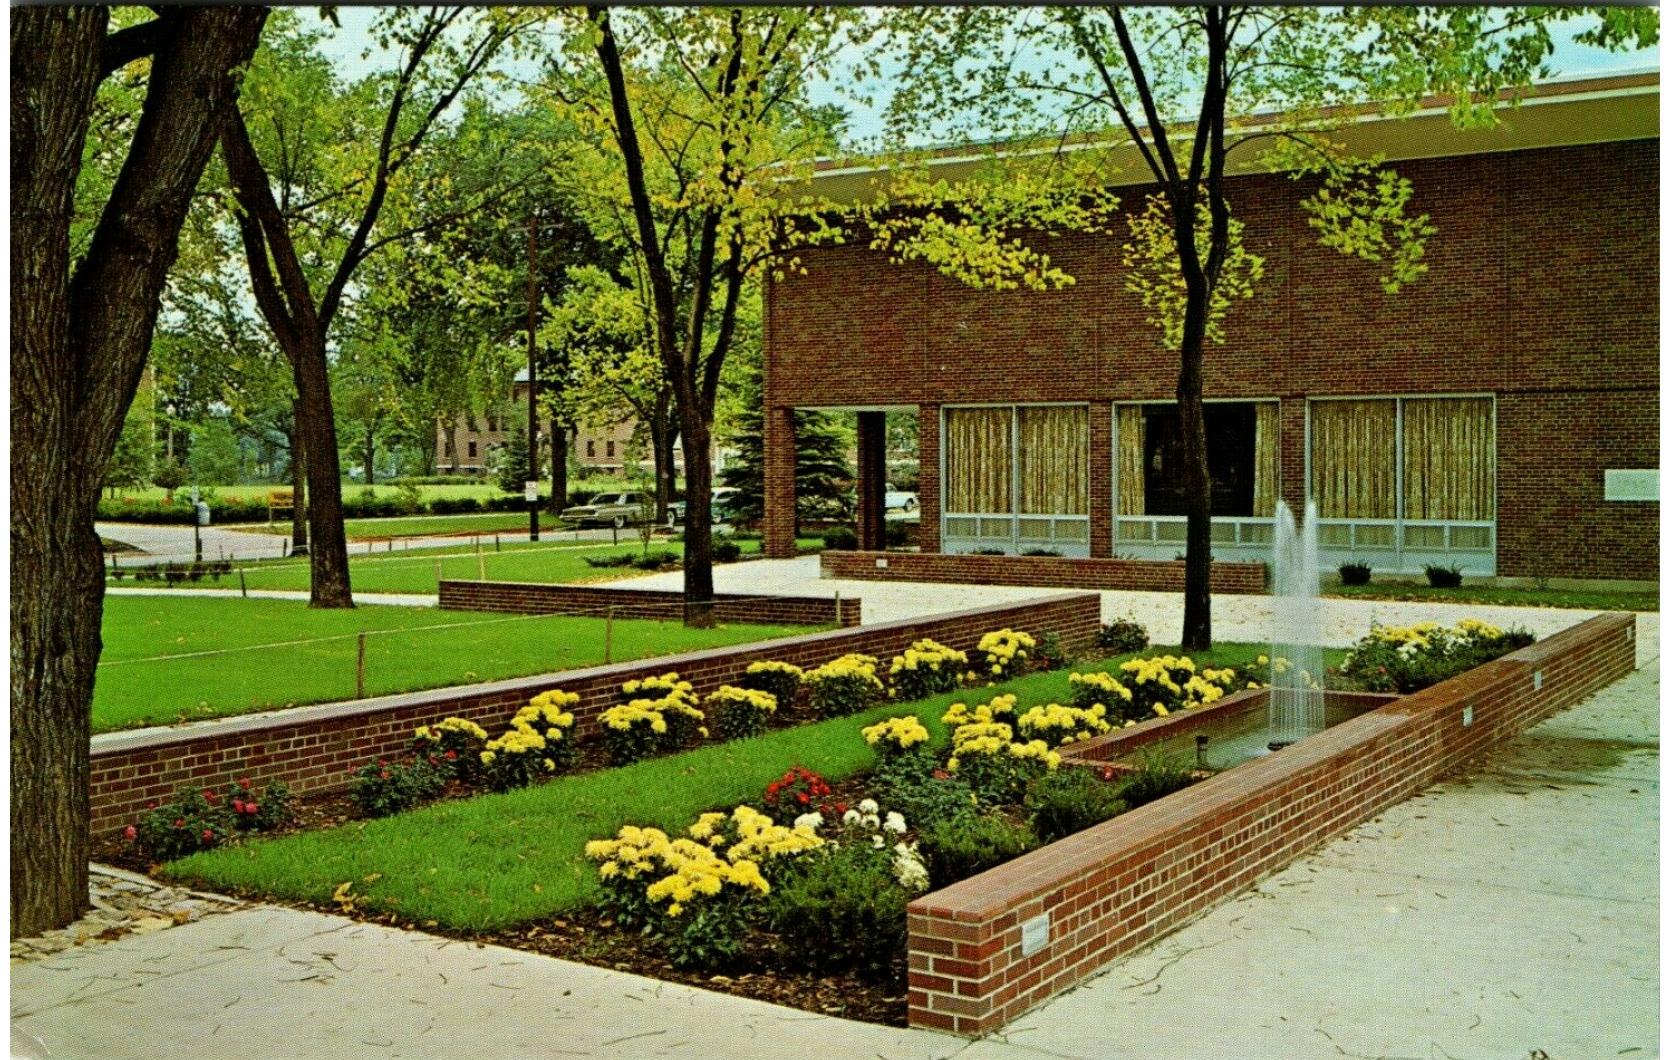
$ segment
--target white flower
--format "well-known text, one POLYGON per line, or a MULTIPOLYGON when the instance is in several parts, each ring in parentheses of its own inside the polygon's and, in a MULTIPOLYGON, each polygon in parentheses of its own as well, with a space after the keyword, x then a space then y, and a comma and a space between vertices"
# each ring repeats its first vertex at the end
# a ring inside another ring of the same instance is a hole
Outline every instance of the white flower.
POLYGON ((895 811, 887 813, 883 827, 888 831, 901 835, 907 831, 906 821, 901 813, 895 811))
POLYGON ((842 819, 844 824, 850 825, 859 821, 862 815, 856 810, 850 809, 845 812, 842 819))
POLYGON ((882 849, 885 845, 884 839, 879 834, 872 836, 873 846, 877 849, 882 849))
POLYGON ((900 842, 894 846, 893 872, 900 884, 909 890, 917 892, 927 891, 929 884, 928 873, 914 846, 900 842))
POLYGON ((880 827, 880 819, 878 815, 874 813, 867 813, 862 816, 861 820, 865 827, 873 831, 880 827))
POLYGON ((818 812, 810 812, 799 816, 794 820, 793 827, 797 829, 804 829, 815 832, 823 826, 824 822, 822 814, 818 812))
POLYGON ((879 805, 874 799, 864 799, 858 805, 858 809, 862 814, 869 815, 875 815, 879 813, 879 805))

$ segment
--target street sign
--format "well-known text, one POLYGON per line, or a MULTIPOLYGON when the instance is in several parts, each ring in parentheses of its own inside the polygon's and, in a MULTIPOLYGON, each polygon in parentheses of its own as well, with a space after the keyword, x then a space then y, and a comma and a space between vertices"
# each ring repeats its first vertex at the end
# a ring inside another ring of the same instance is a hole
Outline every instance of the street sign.
POLYGON ((536 481, 526 481, 524 485, 524 492, 525 500, 529 502, 537 502, 539 499, 539 483, 536 481))

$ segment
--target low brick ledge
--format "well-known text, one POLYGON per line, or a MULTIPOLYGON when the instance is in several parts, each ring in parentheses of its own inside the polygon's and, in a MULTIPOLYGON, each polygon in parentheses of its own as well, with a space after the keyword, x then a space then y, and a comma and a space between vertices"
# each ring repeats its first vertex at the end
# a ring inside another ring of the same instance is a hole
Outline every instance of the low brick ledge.
POLYGON ((1177 793, 924 897, 909 906, 909 1008, 911 1024, 973 1035, 989 1033, 1125 955, 1167 934, 1322 843, 1354 827, 1634 669, 1634 615, 1606 614, 1559 632, 1546 640, 1319 733, 1276 754, 1243 764, 1177 793), (1049 938, 1038 951, 1022 957, 1022 924, 1046 914, 1049 938))
MULTIPOLYGON (((1101 557, 999 556, 929 552, 845 551, 820 552, 820 572, 825 578, 1073 588, 1085 590, 1182 592, 1186 568, 1183 561, 1117 559, 1101 557)), ((1251 595, 1266 593, 1266 572, 1263 563, 1213 562, 1211 576, 1214 593, 1251 595)))
POLYGON ((1070 651, 1091 646, 1099 629, 1100 597, 1086 593, 1061 593, 1013 603, 611 664, 496 681, 258 713, 175 726, 101 734, 91 739, 90 816, 94 836, 106 834, 132 822, 150 801, 167 797, 180 785, 223 787, 246 774, 259 785, 277 778, 301 795, 342 789, 351 782, 351 770, 371 758, 396 755, 409 745, 412 729, 454 713, 490 728, 502 727, 516 710, 539 692, 560 689, 578 693, 576 736, 592 732, 602 711, 615 701, 621 682, 677 669, 703 693, 738 679, 751 661, 776 659, 812 667, 851 651, 890 656, 924 636, 961 648, 972 648, 982 634, 1007 625, 1057 635, 1070 651))
MULTIPOLYGON (((603 586, 454 579, 444 579, 438 585, 438 606, 444 609, 488 611, 541 615, 569 615, 598 617, 611 608, 618 619, 683 620, 684 602, 682 591, 649 589, 626 586, 603 586)), ((716 593, 713 598, 715 619, 725 622, 762 624, 858 626, 862 619, 861 597, 716 593)))

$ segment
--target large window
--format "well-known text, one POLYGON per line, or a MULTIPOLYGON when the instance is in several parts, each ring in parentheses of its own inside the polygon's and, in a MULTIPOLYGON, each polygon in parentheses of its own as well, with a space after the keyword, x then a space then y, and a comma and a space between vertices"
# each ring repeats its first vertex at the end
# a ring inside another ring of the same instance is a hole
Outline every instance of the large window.
MULTIPOLYGON (((1277 446, 1278 404, 1272 402, 1214 402, 1204 405, 1212 508, 1214 517, 1271 517, 1278 494, 1279 451, 1277 446)), ((1174 404, 1119 405, 1116 410, 1118 511, 1123 516, 1185 516, 1187 511, 1187 492, 1183 476, 1184 450, 1179 412, 1174 404)))
POLYGON ((1494 573, 1495 433, 1493 401, 1488 397, 1413 397, 1311 401, 1309 458, 1310 492, 1322 521, 1318 543, 1329 552, 1386 565, 1390 569, 1417 570, 1425 563, 1459 560, 1467 570, 1482 574, 1494 573))
POLYGON ((946 408, 943 427, 944 504, 943 543, 947 552, 997 548, 1012 552, 1040 548, 1068 555, 1088 555, 1089 473, 1089 409, 1083 405, 1034 405, 946 408))

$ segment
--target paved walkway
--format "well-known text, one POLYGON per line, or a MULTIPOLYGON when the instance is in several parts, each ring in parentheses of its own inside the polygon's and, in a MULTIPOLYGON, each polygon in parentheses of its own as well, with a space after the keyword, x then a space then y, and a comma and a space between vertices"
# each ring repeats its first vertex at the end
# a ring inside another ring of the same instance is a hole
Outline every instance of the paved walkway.
MULTIPOLYGON (((143 566, 167 562, 186 562, 195 559, 193 532, 189 525, 97 522, 96 531, 103 538, 120 541, 140 549, 143 554, 120 553, 118 561, 122 566, 143 566)), ((279 558, 287 552, 288 536, 232 527, 201 527, 204 560, 279 558)), ((473 548, 477 536, 490 544, 495 538, 504 543, 527 543, 527 531, 473 534, 396 538, 391 551, 448 547, 473 548)), ((609 543, 616 537, 609 529, 541 530, 541 543, 609 543)), ((348 555, 382 554, 390 550, 388 539, 348 541, 348 555)), ((637 543, 636 531, 627 530, 618 534, 621 543, 637 543)))
MULTIPOLYGON (((106 586, 106 596, 158 596, 175 597, 186 596, 228 598, 243 595, 252 598, 307 601, 311 598, 309 592, 298 590, 251 590, 241 595, 237 589, 183 588, 149 588, 106 586)), ((355 591, 353 597, 356 604, 425 607, 438 606, 438 596, 434 594, 371 593, 355 591)))
POLYGON ((478 947, 313 913, 260 905, 11 968, 14 1056, 287 1058, 568 1056, 853 1057, 1049 1060, 1062 1057, 1218 1057, 1251 1060, 1344 1056, 1577 1058, 1657 1055, 1658 664, 1656 639, 1642 634, 1647 668, 1531 731, 1474 775, 1444 784, 1383 814, 1195 922, 982 1042, 849 1022, 496 947, 478 947))

